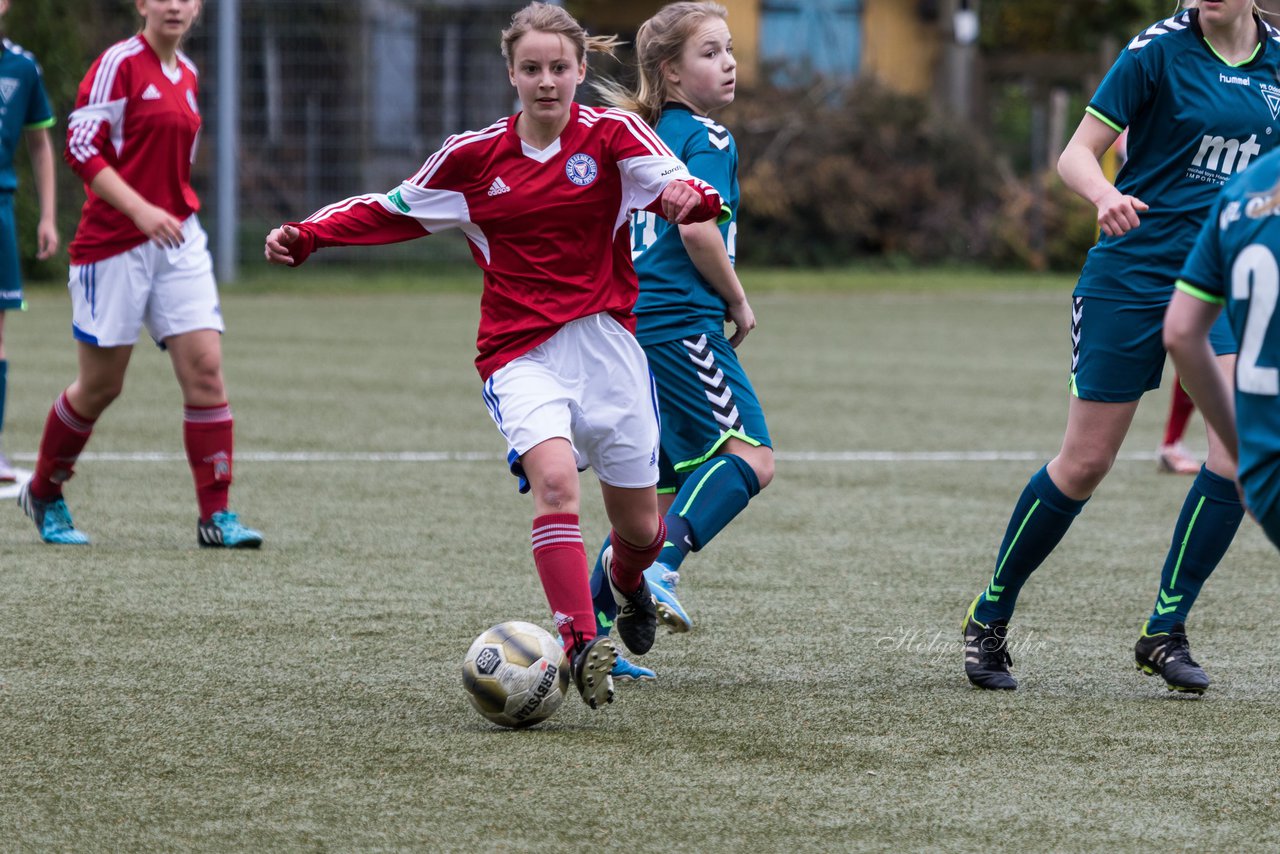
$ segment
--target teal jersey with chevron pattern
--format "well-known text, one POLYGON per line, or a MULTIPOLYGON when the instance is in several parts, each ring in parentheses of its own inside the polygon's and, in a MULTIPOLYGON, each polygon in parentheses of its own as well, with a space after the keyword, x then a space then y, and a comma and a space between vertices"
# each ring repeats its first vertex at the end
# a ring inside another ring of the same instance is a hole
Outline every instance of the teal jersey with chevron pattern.
POLYGON ((1209 208, 1222 184, 1280 143, 1280 30, 1256 18, 1260 45, 1251 58, 1237 65, 1228 65, 1205 39, 1194 8, 1145 29, 1126 46, 1091 100, 1086 111, 1118 131, 1129 128, 1128 159, 1116 179, 1117 189, 1150 205, 1137 228, 1117 237, 1103 236, 1089 253, 1075 295, 1153 304, 1167 303, 1180 267, 1209 208))
POLYGON ((1182 270, 1176 287, 1207 301, 1225 304, 1230 325, 1241 347, 1237 356, 1235 391, 1241 481, 1247 484, 1253 471, 1280 452, 1280 319, 1277 315, 1280 298, 1280 152, 1272 152, 1222 189, 1182 270))
POLYGON ((54 120, 43 84, 39 67, 33 55, 5 38, 0 51, 0 191, 13 192, 17 186, 17 177, 14 167, 14 156, 24 131, 53 126, 54 120))
MULTIPOLYGON (((682 242, 678 227, 651 213, 641 211, 634 214, 631 221, 632 255, 641 288, 635 308, 637 320, 636 338, 644 345, 680 339, 712 331, 723 331, 727 305, 696 269, 682 242)), ((655 128, 664 143, 686 164, 693 175, 713 185, 731 212, 731 217, 719 225, 731 263, 734 259, 739 199, 737 146, 728 130, 711 119, 696 114, 683 104, 667 103, 655 128)))

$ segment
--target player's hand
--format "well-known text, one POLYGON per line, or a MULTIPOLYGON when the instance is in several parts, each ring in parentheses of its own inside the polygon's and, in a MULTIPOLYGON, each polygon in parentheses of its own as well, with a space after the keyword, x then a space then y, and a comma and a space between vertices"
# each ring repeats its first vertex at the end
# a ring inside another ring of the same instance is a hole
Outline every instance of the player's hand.
POLYGON ((52 220, 47 221, 41 220, 37 229, 37 250, 36 257, 40 260, 46 260, 52 257, 57 252, 60 241, 56 226, 52 220))
POLYGON ((161 248, 178 248, 183 242, 184 238, 181 221, 167 211, 157 206, 149 204, 132 219, 136 227, 150 240, 161 248))
POLYGON ((1149 206, 1136 197, 1121 194, 1114 190, 1098 203, 1098 225, 1103 234, 1114 237, 1124 234, 1140 224, 1139 213, 1147 211, 1149 206))
POLYGON ((747 336, 756 326, 756 320, 753 310, 745 299, 740 303, 728 305, 727 319, 734 324, 735 330, 729 341, 732 347, 737 348, 747 336))
POLYGON ((284 225, 269 232, 265 241, 264 254, 267 261, 273 264, 295 266, 302 261, 295 258, 290 248, 298 245, 301 235, 300 231, 294 226, 284 225))
POLYGON ((661 202, 664 218, 674 224, 679 224, 702 203, 703 194, 684 181, 676 180, 669 183, 662 193, 661 202))

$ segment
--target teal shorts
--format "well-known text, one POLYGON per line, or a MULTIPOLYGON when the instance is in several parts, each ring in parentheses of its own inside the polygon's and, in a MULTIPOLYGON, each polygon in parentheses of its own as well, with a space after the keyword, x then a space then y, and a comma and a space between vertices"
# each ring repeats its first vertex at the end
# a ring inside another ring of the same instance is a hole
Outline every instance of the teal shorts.
POLYGON ((733 348, 722 333, 708 333, 688 338, 643 346, 657 387, 661 429, 658 492, 676 492, 684 479, 718 451, 728 438, 737 438, 752 445, 772 447, 761 404, 733 348))
MULTIPOLYGON (((1167 306, 1143 304, 1092 297, 1074 296, 1073 300, 1071 329, 1073 348, 1070 381, 1071 392, 1080 399, 1104 402, 1127 402, 1138 400, 1145 392, 1159 387, 1166 359, 1162 336, 1163 321, 1167 306)), ((1239 350, 1224 311, 1209 332, 1210 344, 1217 355, 1234 354, 1239 350)))
POLYGON ((1246 506, 1256 519, 1275 547, 1280 548, 1280 449, 1241 473, 1241 484, 1246 506))
POLYGON ((11 192, 0 191, 0 311, 24 309, 24 300, 18 252, 14 214, 14 198, 11 192))

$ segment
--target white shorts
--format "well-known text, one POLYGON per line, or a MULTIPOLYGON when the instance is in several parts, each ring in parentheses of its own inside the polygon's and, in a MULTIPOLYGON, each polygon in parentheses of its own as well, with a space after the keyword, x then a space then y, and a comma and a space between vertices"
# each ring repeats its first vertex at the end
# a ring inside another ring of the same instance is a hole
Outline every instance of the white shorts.
POLYGON ((86 265, 71 265, 69 286, 73 307, 73 336, 78 340, 104 347, 136 344, 143 323, 158 345, 171 336, 202 329, 224 330, 215 278, 205 232, 194 213, 183 222, 183 243, 177 248, 162 248, 149 241, 117 255, 86 265))
POLYGON ((484 398, 492 417, 508 442, 512 472, 524 480, 518 458, 537 444, 552 438, 565 438, 571 443, 579 469, 592 468, 603 483, 624 488, 644 488, 657 483, 659 427, 656 392, 643 349, 632 335, 606 312, 571 321, 544 343, 497 370, 484 385, 484 398))

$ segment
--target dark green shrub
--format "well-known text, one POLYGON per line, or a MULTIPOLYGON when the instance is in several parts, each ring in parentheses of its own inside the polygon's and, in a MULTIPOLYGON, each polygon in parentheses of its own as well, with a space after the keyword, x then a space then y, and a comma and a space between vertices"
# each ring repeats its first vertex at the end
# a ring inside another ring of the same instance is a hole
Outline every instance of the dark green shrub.
POLYGON ((833 97, 818 89, 799 94, 768 90, 741 93, 728 121, 739 143, 743 209, 738 242, 738 258, 749 262, 786 265, 831 264, 867 256, 905 256, 920 262, 987 259, 993 247, 991 226, 1001 207, 1001 180, 989 145, 975 132, 938 115, 925 101, 893 93, 873 82, 865 80, 833 97))

